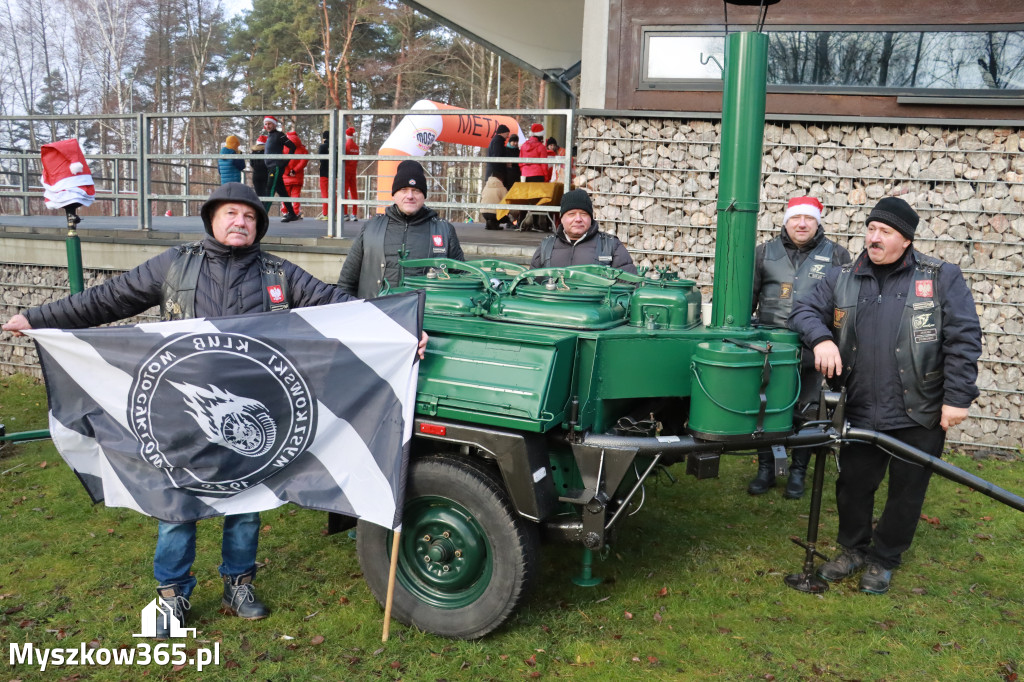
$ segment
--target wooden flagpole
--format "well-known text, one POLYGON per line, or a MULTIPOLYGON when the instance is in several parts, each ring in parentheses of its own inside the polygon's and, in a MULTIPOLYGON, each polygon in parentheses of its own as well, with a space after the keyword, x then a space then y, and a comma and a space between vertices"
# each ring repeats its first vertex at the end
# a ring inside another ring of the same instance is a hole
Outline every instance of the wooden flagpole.
POLYGON ((389 637, 391 614, 396 576, 401 532, 396 530, 393 535, 393 539, 390 566, 384 614, 384 622, 383 627, 382 642, 387 642, 389 637))

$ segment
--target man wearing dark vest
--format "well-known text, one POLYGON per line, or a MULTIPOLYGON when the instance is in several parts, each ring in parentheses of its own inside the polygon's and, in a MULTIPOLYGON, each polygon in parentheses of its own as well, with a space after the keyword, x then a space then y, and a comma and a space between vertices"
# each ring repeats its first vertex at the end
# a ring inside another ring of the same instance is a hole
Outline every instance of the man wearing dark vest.
MULTIPOLYGON (((341 269, 338 285, 341 289, 360 298, 372 298, 378 296, 385 285, 394 286, 398 284, 400 259, 445 258, 465 260, 455 229, 449 222, 442 220, 434 210, 425 206, 427 186, 424 168, 415 160, 405 160, 397 167, 392 189, 394 204, 365 224, 353 243, 341 269)), ((423 268, 414 268, 406 271, 410 275, 422 274, 423 268)))
POLYGON ((627 249, 616 236, 599 231, 598 223, 593 220, 593 205, 589 195, 583 188, 566 192, 561 199, 559 226, 554 234, 545 238, 534 253, 531 263, 532 268, 596 264, 620 269, 636 275, 637 270, 627 249))
MULTIPOLYGON (((912 245, 919 217, 903 199, 888 197, 881 199, 868 216, 864 250, 851 265, 830 269, 821 285, 796 304, 789 321, 790 328, 800 333, 804 345, 813 349, 816 368, 832 381, 844 383, 847 391, 846 416, 852 426, 880 431, 937 457, 941 456, 947 430, 967 418, 969 405, 979 394, 976 383, 981 346, 981 330, 972 295, 958 266, 918 252, 912 245)), ((853 443, 841 447, 836 492, 839 526, 837 538, 842 553, 819 567, 819 576, 830 581, 842 580, 864 568, 859 590, 880 595, 889 589, 892 573, 911 544, 919 520, 931 472, 922 466, 897 459, 873 444, 853 443), (874 494, 889 471, 887 500, 877 524, 873 526, 874 494)))
MULTIPOLYGON (((129 271, 83 292, 17 314, 1 327, 16 334, 31 328, 80 328, 89 327, 133 317, 159 304, 164 320, 235 315, 340 302, 354 299, 333 285, 324 283, 292 263, 262 252, 259 242, 268 230, 268 215, 254 190, 240 183, 227 183, 216 189, 200 209, 207 237, 201 241, 169 249, 129 271)), ((221 574, 224 582, 222 610, 249 620, 265 618, 270 611, 256 596, 252 586, 260 527, 258 512, 224 516, 221 574)), ((191 594, 198 580, 190 574, 196 550, 196 523, 171 524, 160 521, 154 560, 154 573, 165 613, 168 608, 184 628, 191 594)), ((169 637, 168 619, 157 617, 156 638, 169 637)))
MULTIPOLYGON (((781 235, 756 247, 753 295, 754 310, 760 324, 775 327, 785 327, 795 301, 807 295, 832 265, 843 265, 852 261, 849 252, 826 236, 821 222, 823 205, 813 197, 803 196, 789 199, 783 219, 783 229, 781 235)), ((797 414, 802 416, 815 414, 823 376, 813 367, 813 354, 804 349, 801 362, 801 392, 797 405, 797 414)), ((793 448, 784 497, 797 500, 803 496, 805 476, 811 452, 809 448, 793 448)), ((776 477, 773 452, 769 449, 758 450, 758 468, 756 476, 748 485, 748 493, 755 495, 763 494, 776 485, 776 477)))

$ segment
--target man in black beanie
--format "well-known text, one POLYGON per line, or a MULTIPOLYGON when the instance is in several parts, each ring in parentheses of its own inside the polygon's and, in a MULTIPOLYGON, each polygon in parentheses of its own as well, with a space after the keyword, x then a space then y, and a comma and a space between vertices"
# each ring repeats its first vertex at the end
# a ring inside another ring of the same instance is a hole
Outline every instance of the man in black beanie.
MULTIPOLYGON (((880 200, 866 219, 865 249, 851 265, 832 268, 810 295, 796 302, 788 324, 814 352, 815 366, 837 388, 840 383, 847 388, 846 416, 852 426, 882 432, 937 457, 941 456, 947 430, 966 419, 971 402, 980 394, 976 386, 981 345, 981 331, 972 296, 958 266, 918 252, 912 245, 920 217, 903 199, 887 197, 880 200)), ((888 591, 893 570, 900 565, 903 552, 910 547, 922 509, 931 470, 893 457, 878 446, 854 442, 841 447, 836 492, 839 523, 837 542, 843 550, 836 558, 819 566, 818 575, 829 581, 842 580, 866 567, 859 584, 862 592, 878 594, 888 591), (873 526, 874 496, 888 470, 888 496, 877 525, 873 526)))
POLYGON ((555 234, 547 237, 543 240, 532 257, 531 267, 563 267, 575 265, 598 264, 620 269, 636 275, 637 270, 627 249, 616 236, 599 231, 598 223, 593 219, 593 205, 587 190, 577 189, 564 193, 560 207, 560 224, 555 234))
MULTIPOLYGON (((510 129, 505 124, 500 124, 496 129, 495 133, 490 141, 486 152, 486 156, 491 157, 505 157, 505 145, 510 135, 510 129)), ((484 181, 491 177, 497 177, 504 186, 506 178, 507 164, 503 162, 488 161, 485 165, 484 181)))
MULTIPOLYGON (((395 203, 366 223, 352 245, 340 272, 338 286, 343 290, 360 298, 372 298, 380 295, 383 288, 397 285, 399 280, 399 261, 407 259, 434 258, 447 258, 465 260, 455 229, 449 222, 442 220, 434 210, 425 206, 427 183, 423 166, 416 161, 409 159, 400 163, 396 170, 392 190, 395 203)), ((409 269, 406 274, 420 274, 423 269, 409 269)))

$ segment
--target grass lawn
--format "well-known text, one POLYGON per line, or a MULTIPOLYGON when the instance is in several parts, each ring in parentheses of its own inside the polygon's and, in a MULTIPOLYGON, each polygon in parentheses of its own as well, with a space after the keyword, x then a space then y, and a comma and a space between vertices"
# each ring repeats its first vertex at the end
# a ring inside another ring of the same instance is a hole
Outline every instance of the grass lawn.
MULTIPOLYGON (((353 541, 345 534, 325 536, 326 515, 287 506, 264 514, 257 588, 274 613, 266 620, 252 623, 219 615, 219 521, 201 522, 191 620, 198 638, 187 640, 188 652, 218 643, 221 661, 200 673, 189 667, 55 667, 39 673, 38 666, 9 665, 10 644, 32 642, 38 647, 135 647, 140 609, 155 596, 151 562, 157 522, 131 511, 95 506, 48 440, 0 449, 0 637, 5 665, 0 680, 515 680, 519 679, 616 680, 987 680, 1012 682, 1024 664, 1024 515, 945 479, 933 478, 917 538, 886 596, 859 594, 856 579, 837 584, 822 595, 802 594, 783 585, 783 575, 800 569, 804 552, 786 538, 806 533, 808 501, 784 501, 779 488, 755 499, 744 492, 755 467, 752 456, 723 457, 719 479, 698 481, 673 468, 675 484, 663 475, 647 487, 644 508, 624 522, 610 552, 593 569, 605 582, 594 588, 578 588, 569 580, 579 569, 577 547, 546 546, 539 589, 510 622, 483 641, 449 641, 393 623, 390 642, 381 643, 382 611, 363 583, 353 541)), ((28 378, 0 378, 0 421, 12 432, 46 427, 45 391, 28 378)), ((950 462, 1015 493, 1024 493, 1022 458, 977 460, 953 453, 950 462)), ((823 553, 832 554, 836 523, 833 488, 835 463, 829 460, 820 531, 823 553)))

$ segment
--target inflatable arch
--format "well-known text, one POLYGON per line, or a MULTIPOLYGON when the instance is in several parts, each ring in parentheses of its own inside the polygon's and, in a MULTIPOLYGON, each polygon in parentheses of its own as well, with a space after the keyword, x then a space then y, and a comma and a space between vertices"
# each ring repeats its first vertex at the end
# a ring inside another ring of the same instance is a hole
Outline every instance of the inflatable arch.
MULTIPOLYGON (((511 116, 474 114, 446 115, 425 113, 405 115, 380 148, 379 155, 404 156, 423 156, 436 141, 446 142, 487 148, 498 126, 504 124, 523 141, 518 123, 511 116)), ((391 200, 391 188, 399 160, 383 160, 378 162, 377 200, 387 202, 391 200)), ((427 100, 421 100, 412 105, 413 110, 433 111, 442 110, 458 110, 462 108, 427 100)), ((385 206, 377 208, 377 213, 383 213, 385 206)))

